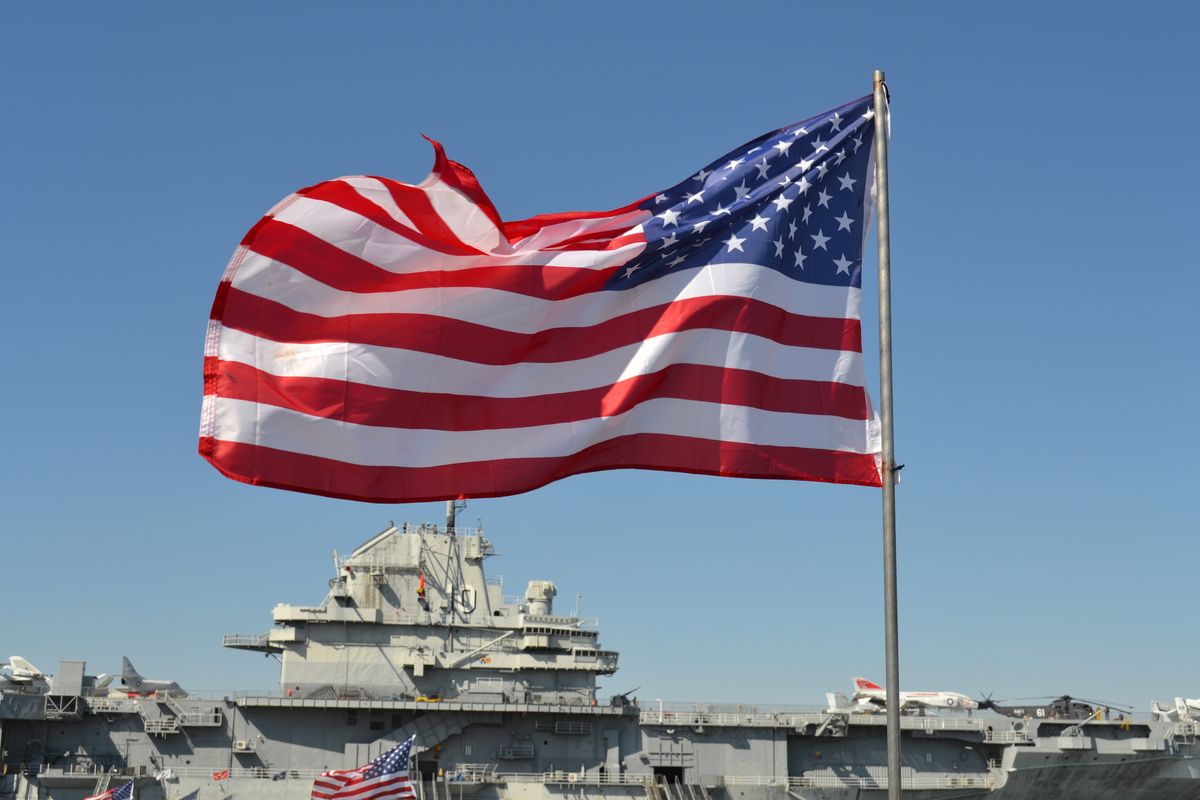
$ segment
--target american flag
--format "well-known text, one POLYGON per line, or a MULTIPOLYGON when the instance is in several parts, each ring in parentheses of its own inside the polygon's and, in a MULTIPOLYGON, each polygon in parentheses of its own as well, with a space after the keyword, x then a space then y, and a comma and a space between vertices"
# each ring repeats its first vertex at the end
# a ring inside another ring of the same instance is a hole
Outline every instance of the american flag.
POLYGON ((132 800, 134 792, 134 781, 130 781, 97 795, 85 798, 85 800, 132 800))
POLYGON ((197 789, 181 797, 180 800, 197 800, 201 789, 197 789))
POLYGON ((311 800, 411 800, 415 795, 409 776, 409 761, 415 737, 411 737, 404 742, 386 751, 369 764, 350 770, 336 770, 324 772, 315 780, 311 795, 311 800))
POLYGON ((879 439, 864 384, 859 305, 874 122, 870 96, 752 140, 669 188, 613 211, 560 213, 505 223, 470 170, 448 158, 435 141, 435 171, 417 186, 377 177, 353 176, 316 184, 286 198, 251 229, 234 255, 219 286, 207 334, 200 451, 222 474, 250 483, 367 501, 394 502, 503 495, 529 490, 569 475, 624 466, 729 476, 803 479, 878 486, 879 439))

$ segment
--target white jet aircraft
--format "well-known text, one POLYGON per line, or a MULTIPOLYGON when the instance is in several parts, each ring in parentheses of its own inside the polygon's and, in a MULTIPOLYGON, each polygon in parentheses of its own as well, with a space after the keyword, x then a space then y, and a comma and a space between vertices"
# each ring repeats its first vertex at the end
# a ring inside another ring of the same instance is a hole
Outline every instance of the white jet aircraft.
MULTIPOLYGON (((839 692, 830 696, 831 711, 875 712, 886 709, 886 690, 880 685, 861 677, 855 677, 853 681, 855 689, 854 694, 848 699, 839 692)), ((954 692, 923 692, 901 691, 899 695, 901 710, 920 708, 964 709, 968 710, 979 708, 977 701, 963 694, 954 692)))
POLYGON ((1 676, 5 682, 14 684, 27 685, 45 680, 47 676, 21 656, 10 656, 8 663, 0 665, 0 669, 7 669, 10 674, 1 676))
POLYGON ((173 681, 147 679, 140 675, 127 657, 123 657, 123 665, 121 679, 124 692, 131 696, 148 696, 157 693, 173 697, 186 697, 188 693, 173 681))

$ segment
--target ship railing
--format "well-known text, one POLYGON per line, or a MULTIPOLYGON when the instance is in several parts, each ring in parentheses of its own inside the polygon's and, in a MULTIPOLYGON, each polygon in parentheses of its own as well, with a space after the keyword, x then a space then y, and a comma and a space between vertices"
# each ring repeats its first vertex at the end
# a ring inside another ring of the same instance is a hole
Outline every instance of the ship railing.
MULTIPOLYGON (((228 779, 290 780, 300 780, 313 781, 326 770, 320 769, 274 769, 262 767, 228 769, 228 779)), ((169 770, 176 776, 182 778, 206 778, 210 780, 219 780, 215 775, 223 775, 227 770, 189 766, 179 767, 172 766, 169 770)))
MULTIPOLYGON (((720 712, 643 709, 640 715, 640 723, 648 725, 701 726, 733 727, 737 726, 756 727, 782 727, 801 728, 807 725, 819 725, 828 718, 829 714, 823 711, 791 712, 761 712, 757 711, 736 713, 720 712)), ((901 716, 902 729, 927 731, 944 730, 979 731, 986 727, 986 721, 975 718, 901 716)), ((851 725, 886 725, 886 717, 882 714, 848 714, 847 719, 851 725)))
POLYGON ((93 714, 116 713, 135 713, 138 707, 136 699, 115 697, 90 697, 85 699, 86 705, 93 714))
POLYGON ((731 714, 770 714, 819 713, 823 711, 825 707, 809 704, 774 704, 768 705, 733 703, 706 703, 665 700, 659 701, 654 701, 656 709, 668 712, 726 713, 731 714))
POLYGON ((555 625, 567 627, 599 627, 599 618, 583 618, 571 616, 558 615, 530 614, 526 613, 523 620, 527 624, 538 624, 555 625))
POLYGON ((556 771, 536 773, 496 773, 494 778, 498 781, 517 783, 556 784, 613 785, 628 785, 651 786, 655 781, 655 776, 646 774, 633 774, 607 771, 602 772, 598 771, 556 771))
MULTIPOLYGON (((785 787, 789 789, 831 789, 852 788, 864 790, 886 790, 888 786, 887 778, 861 775, 804 775, 796 776, 726 776, 722 780, 725 786, 746 786, 785 787)), ((906 790, 961 789, 990 789, 994 787, 994 779, 989 773, 936 773, 927 775, 911 774, 902 776, 901 788, 906 790)))
POLYGON ((223 635, 223 646, 228 647, 265 647, 269 642, 269 635, 265 634, 227 634, 223 635))
POLYGON ((444 778, 448 783, 492 783, 496 781, 496 771, 499 765, 487 763, 458 763, 453 769, 446 772, 444 778))
POLYGON ((988 743, 1009 744, 1016 744, 1032 742, 1033 740, 1029 733, 1025 731, 1012 729, 1000 730, 989 729, 984 731, 984 741, 988 743))

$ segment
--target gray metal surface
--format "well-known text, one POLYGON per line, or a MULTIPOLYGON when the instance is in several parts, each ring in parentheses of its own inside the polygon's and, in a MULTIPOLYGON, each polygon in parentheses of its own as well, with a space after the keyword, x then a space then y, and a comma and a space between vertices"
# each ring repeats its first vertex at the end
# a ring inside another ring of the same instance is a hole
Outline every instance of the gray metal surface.
MULTIPOLYGON (((0 800, 76 800, 133 777, 140 800, 176 800, 199 788, 201 800, 305 800, 320 770, 358 766, 409 735, 416 735, 419 800, 557 800, 605 797, 659 800, 803 800, 881 797, 889 791, 885 714, 727 705, 641 705, 632 697, 597 698, 596 677, 616 670, 617 653, 601 648, 598 632, 577 616, 556 614, 553 583, 531 580, 522 597, 506 599, 501 583, 488 581, 482 566, 493 550, 481 531, 403 525, 383 531, 335 563, 335 575, 321 604, 277 606, 267 633, 225 638, 232 649, 274 653, 282 660, 279 691, 213 698, 162 691, 139 696, 70 665, 57 680, 0 693, 0 800)), ((1200 748, 1189 706, 1181 701, 1151 721, 1018 719, 987 713, 903 714, 896 729, 903 743, 899 783, 906 797, 1090 798, 1200 798, 1200 748)))

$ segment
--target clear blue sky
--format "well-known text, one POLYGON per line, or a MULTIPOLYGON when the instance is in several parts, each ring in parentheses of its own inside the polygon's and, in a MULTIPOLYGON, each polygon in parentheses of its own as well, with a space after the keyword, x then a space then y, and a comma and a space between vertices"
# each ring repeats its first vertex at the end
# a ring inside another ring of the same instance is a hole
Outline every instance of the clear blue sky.
MULTIPOLYGON (((1200 694, 1196 629, 1197 323, 1195 35, 1200 18, 1191 4, 857 4, 769 3, 743 9, 700 3, 263 4, 7 4, 0 12, 0 233, 4 240, 3 565, 0 649, 53 671, 59 659, 87 659, 91 671, 115 671, 126 654, 145 672, 199 689, 272 686, 274 662, 219 647, 221 633, 266 631, 274 602, 317 603, 324 595, 333 547, 345 552, 393 520, 440 520, 440 505, 371 506, 245 486, 223 478, 196 454, 203 330, 217 280, 243 232, 289 191, 329 177, 365 172, 418 182, 433 162, 423 131, 474 170, 505 216, 616 206, 673 184, 723 152, 759 134, 869 92, 872 68, 886 68, 893 93, 892 184, 897 450, 906 467, 899 499, 902 688, 995 692, 998 698, 1067 692, 1145 707, 1151 698, 1200 694)), ((489 563, 515 593, 532 577, 557 581, 561 606, 601 618, 603 644, 622 652, 622 669, 604 688, 678 700, 817 703, 859 673, 883 680, 879 493, 872 489, 625 471, 576 477, 526 495, 471 503, 504 556, 489 563)), ((867 332, 874 328, 873 293, 865 301, 867 332)))

